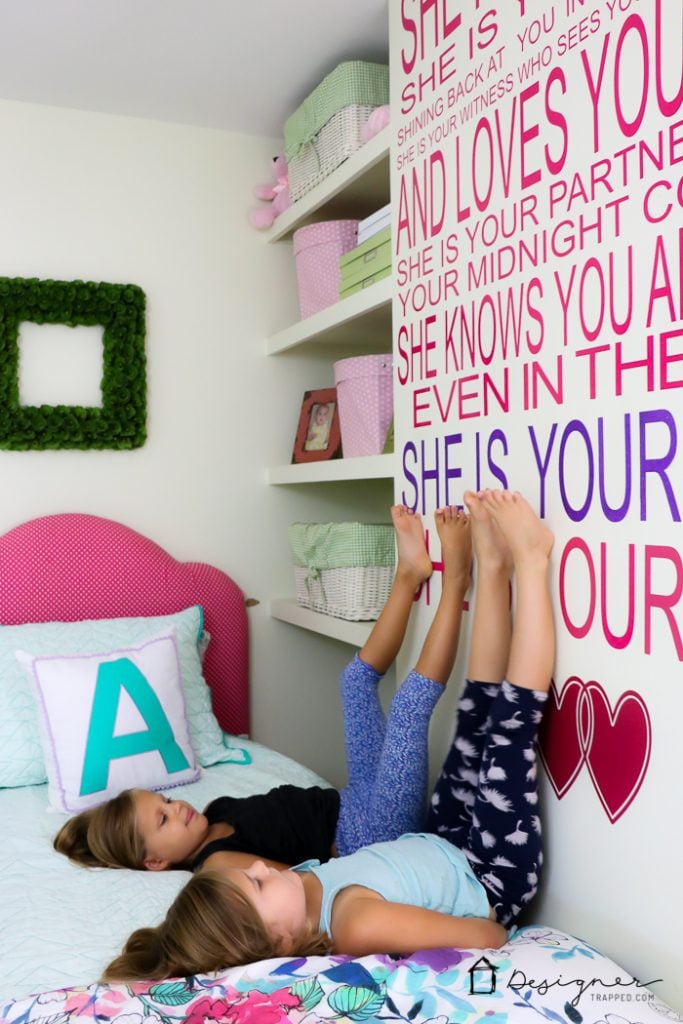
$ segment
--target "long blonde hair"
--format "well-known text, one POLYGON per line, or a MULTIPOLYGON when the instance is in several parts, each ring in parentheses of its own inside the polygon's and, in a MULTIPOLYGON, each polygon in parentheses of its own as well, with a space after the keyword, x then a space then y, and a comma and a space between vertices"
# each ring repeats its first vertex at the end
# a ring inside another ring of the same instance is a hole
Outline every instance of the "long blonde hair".
POLYGON ((145 848, 136 826, 136 809, 133 789, 122 792, 106 803, 78 814, 65 823, 55 837, 53 843, 54 849, 82 865, 92 867, 124 868, 144 870, 145 848))
POLYGON ((215 872, 205 871, 193 876, 176 898, 162 923, 156 927, 138 929, 128 939, 121 954, 108 965, 101 980, 107 982, 142 980, 161 980, 209 972, 279 956, 306 956, 329 952, 330 940, 324 932, 308 930, 284 950, 279 941, 270 935, 258 913, 243 892, 225 877, 215 872))

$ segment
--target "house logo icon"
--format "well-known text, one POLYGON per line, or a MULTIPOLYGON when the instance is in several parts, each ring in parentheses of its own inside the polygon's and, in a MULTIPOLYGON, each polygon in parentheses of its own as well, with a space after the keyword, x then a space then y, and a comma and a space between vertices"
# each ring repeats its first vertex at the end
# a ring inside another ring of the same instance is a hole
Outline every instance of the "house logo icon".
POLYGON ((488 995, 496 992, 496 979, 497 967, 490 962, 487 957, 482 956, 471 966, 468 972, 470 979, 469 991, 470 995, 488 995))

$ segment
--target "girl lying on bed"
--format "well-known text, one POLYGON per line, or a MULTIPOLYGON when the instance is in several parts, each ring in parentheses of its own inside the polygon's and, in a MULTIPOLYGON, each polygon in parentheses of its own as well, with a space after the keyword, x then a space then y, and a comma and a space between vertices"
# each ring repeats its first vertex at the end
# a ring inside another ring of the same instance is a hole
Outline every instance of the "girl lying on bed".
POLYGON ((378 681, 393 662, 404 638, 417 587, 433 572, 420 517, 401 505, 391 509, 399 558, 390 596, 365 646, 343 671, 340 682, 350 784, 342 791, 317 787, 280 786, 263 795, 244 798, 223 797, 211 802, 202 814, 185 801, 144 790, 126 790, 111 801, 68 820, 54 840, 56 850, 85 865, 152 870, 245 867, 259 856, 268 866, 282 868, 312 857, 322 862, 380 840, 392 839, 424 825, 428 770, 427 740, 430 717, 451 671, 457 650, 462 604, 469 584, 472 558, 469 518, 456 510, 440 510, 435 515, 444 564, 444 586, 434 625, 435 640, 427 645, 419 663, 394 696, 387 722, 378 699, 378 681))
MULTIPOLYGON (((549 688, 554 657, 554 626, 546 576, 553 537, 519 493, 485 491, 466 495, 477 562, 476 598, 467 682, 460 700, 457 732, 432 798, 430 833, 414 834, 375 844, 322 865, 311 860, 291 870, 277 871, 256 860, 249 868, 222 867, 197 873, 183 888, 160 926, 137 930, 105 972, 106 981, 191 975, 277 956, 303 956, 330 951, 358 956, 380 951, 406 954, 415 950, 446 946, 497 948, 506 940, 506 930, 536 893, 542 860, 536 772, 535 740, 549 688), (508 588, 511 567, 517 582, 514 627, 510 617, 508 588)), ((416 692, 432 690, 452 657, 452 624, 442 614, 442 599, 412 678, 416 692)), ((445 573, 444 594, 455 583, 445 573)))

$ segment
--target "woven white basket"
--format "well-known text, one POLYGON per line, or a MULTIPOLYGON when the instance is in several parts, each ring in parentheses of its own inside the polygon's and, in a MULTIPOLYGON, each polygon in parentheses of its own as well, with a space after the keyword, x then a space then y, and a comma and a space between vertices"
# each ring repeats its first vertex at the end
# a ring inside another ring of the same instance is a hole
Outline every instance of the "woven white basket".
POLYGON ((290 197, 292 203, 300 198, 322 181, 346 159, 362 145, 361 131, 375 107, 351 104, 341 109, 328 120, 311 142, 304 145, 300 152, 288 162, 288 174, 290 197))
POLYGON ((318 571, 294 566, 297 603, 301 606, 336 617, 354 621, 377 620, 388 598, 394 574, 393 567, 376 566, 327 569, 318 571))

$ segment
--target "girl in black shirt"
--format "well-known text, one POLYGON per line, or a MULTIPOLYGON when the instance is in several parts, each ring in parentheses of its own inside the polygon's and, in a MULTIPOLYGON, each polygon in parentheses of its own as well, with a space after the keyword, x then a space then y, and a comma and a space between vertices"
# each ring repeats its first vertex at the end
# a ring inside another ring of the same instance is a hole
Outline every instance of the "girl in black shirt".
POLYGON ((444 566, 441 598, 417 664, 395 694, 386 719, 378 699, 378 683, 396 657, 404 637, 416 590, 433 572, 420 517, 401 505, 391 508, 397 543, 397 566, 389 598, 368 639, 343 672, 340 680, 349 781, 341 794, 333 789, 284 785, 260 795, 243 798, 225 796, 211 802, 202 814, 185 801, 147 790, 126 790, 104 805, 85 811, 66 822, 54 840, 55 849, 84 865, 156 870, 183 868, 244 866, 257 857, 274 866, 289 866, 314 857, 324 862, 337 853, 344 855, 366 845, 420 829, 424 823, 428 769, 427 742, 430 717, 451 672, 457 650, 463 601, 470 582, 472 553, 469 517, 455 508, 438 509, 435 516, 444 566))

